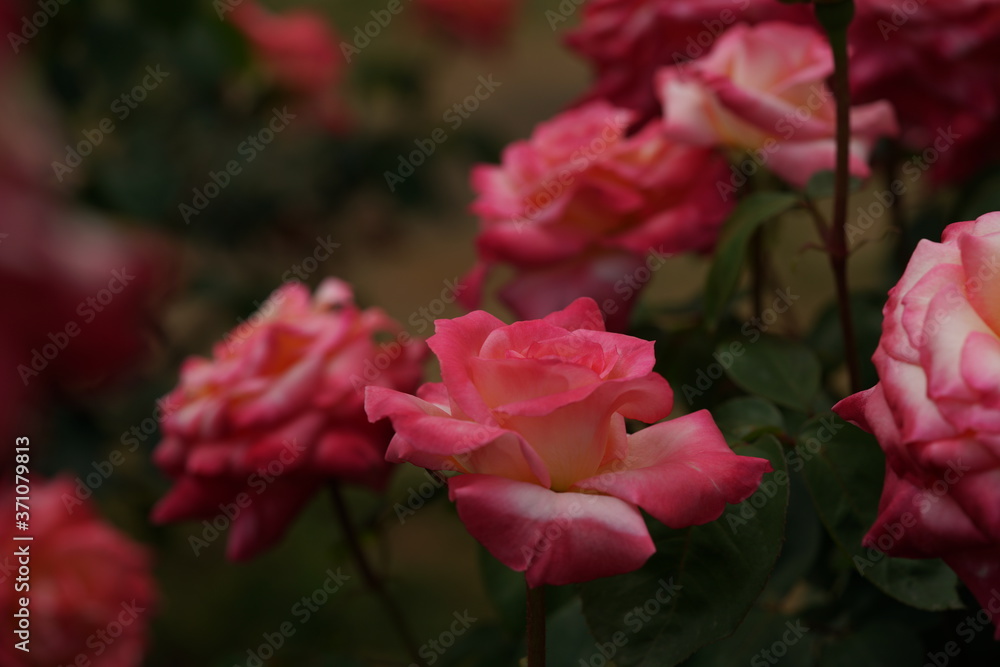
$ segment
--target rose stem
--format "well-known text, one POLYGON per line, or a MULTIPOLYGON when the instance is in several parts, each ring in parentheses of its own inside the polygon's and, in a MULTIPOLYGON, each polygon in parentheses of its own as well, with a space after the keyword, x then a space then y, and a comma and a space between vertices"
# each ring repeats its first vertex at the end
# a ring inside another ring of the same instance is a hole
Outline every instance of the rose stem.
POLYGON ((382 581, 372 568, 365 554, 349 512, 339 482, 333 481, 330 486, 333 507, 344 538, 366 585, 379 598, 391 620, 401 641, 413 662, 423 665, 423 661, 419 656, 416 644, 400 609, 386 589, 382 581))
POLYGON ((540 586, 533 588, 529 585, 527 589, 527 667, 544 667, 546 655, 545 647, 546 641, 546 628, 544 586, 540 586))
POLYGON ((847 41, 847 30, 854 13, 853 0, 844 0, 840 2, 816 4, 816 16, 827 32, 834 60, 833 86, 836 103, 836 152, 835 191, 832 228, 826 239, 826 243, 835 282, 844 346, 844 351, 852 394, 861 390, 860 374, 847 277, 847 260, 846 229, 849 188, 850 92, 847 41))

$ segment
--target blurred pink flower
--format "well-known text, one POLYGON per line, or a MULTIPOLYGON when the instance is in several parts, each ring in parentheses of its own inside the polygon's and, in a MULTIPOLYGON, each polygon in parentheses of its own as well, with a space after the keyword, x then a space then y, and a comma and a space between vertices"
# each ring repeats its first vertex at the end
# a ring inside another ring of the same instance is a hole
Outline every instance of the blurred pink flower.
POLYGON ((653 342, 604 331, 601 314, 593 300, 583 298, 544 318, 507 325, 483 311, 436 323, 436 333, 427 341, 440 361, 443 382, 423 384, 415 396, 381 387, 367 388, 366 410, 373 421, 389 417, 396 431, 386 458, 429 468, 461 472, 449 479, 449 494, 469 532, 506 566, 525 573, 530 586, 575 583, 636 570, 656 551, 639 509, 675 529, 717 520, 728 503, 738 503, 752 494, 771 465, 764 459, 737 456, 731 451, 708 411, 700 411, 628 434, 625 419, 655 422, 671 413, 673 394, 666 380, 654 372, 653 342))
POLYGON ((274 545, 285 533, 297 512, 326 484, 335 479, 382 487, 390 470, 383 457, 392 430, 366 421, 362 387, 373 384, 411 392, 421 380, 426 344, 413 339, 380 309, 359 310, 346 283, 332 278, 324 281, 311 298, 307 287, 293 282, 278 289, 252 317, 215 346, 212 360, 192 357, 183 364, 179 386, 164 399, 167 414, 162 421, 163 439, 154 453, 154 461, 177 482, 152 515, 156 522, 214 518, 228 513, 231 524, 227 554, 233 560, 247 559, 274 545))
POLYGON ((584 100, 603 99, 616 105, 634 110, 640 122, 658 116, 660 111, 654 88, 654 73, 664 65, 675 65, 704 56, 723 33, 736 23, 755 23, 767 20, 809 21, 812 13, 809 6, 786 5, 774 0, 589 0, 582 8, 582 22, 567 38, 567 44, 593 66, 597 79, 584 100))
POLYGON ((884 98, 892 103, 899 117, 903 145, 921 155, 921 165, 927 165, 938 180, 955 181, 970 177, 982 166, 1000 161, 1000 67, 1000 4, 992 0, 928 0, 918 3, 903 3, 886 0, 859 0, 857 14, 850 31, 852 52, 851 79, 854 97, 861 103, 884 98))
POLYGON ((470 178, 478 197, 471 206, 482 222, 477 244, 480 263, 470 276, 470 288, 463 301, 468 307, 477 307, 487 272, 498 263, 515 267, 516 275, 501 292, 501 299, 522 319, 535 319, 566 306, 579 296, 591 296, 602 306, 612 330, 624 330, 635 298, 669 254, 710 249, 731 206, 716 193, 715 182, 727 175, 725 161, 710 150, 678 144, 667 139, 658 120, 650 123, 634 136, 624 134, 634 115, 626 110, 597 102, 563 113, 537 127, 529 140, 516 142, 505 148, 500 165, 478 165, 470 178))
POLYGON ((322 14, 308 10, 298 9, 279 14, 272 13, 253 0, 242 0, 229 14, 229 19, 247 38, 265 70, 269 72, 278 86, 300 99, 302 110, 311 114, 332 131, 341 131, 349 125, 349 115, 340 89, 344 74, 344 59, 338 47, 339 38, 322 14))
POLYGON ((0 610, 9 629, 0 649, 0 662, 6 667, 47 667, 82 664, 77 657, 83 655, 91 667, 138 667, 142 665, 155 598, 149 552, 112 527, 95 513, 89 501, 77 501, 73 482, 68 475, 46 482, 32 475, 29 531, 15 531, 13 489, 8 488, 0 495, 4 512, 0 536, 13 554, 4 556, 12 574, 21 563, 17 548, 26 549, 30 570, 29 589, 15 589, 13 574, 0 587, 0 610), (16 649, 19 601, 22 596, 30 600, 27 610, 30 615, 30 653, 16 649), (13 542, 16 534, 33 536, 33 541, 13 542))
MULTIPOLYGON (((658 74, 656 84, 664 110, 665 131, 674 141, 752 151, 756 161, 793 184, 802 187, 816 172, 835 166, 836 104, 824 80, 833 73, 833 58, 826 38, 815 29, 775 21, 754 26, 737 25, 720 37, 707 55, 687 65, 663 68, 658 74)), ((876 139, 898 133, 892 107, 884 101, 851 108, 850 173, 866 178, 870 172, 867 161, 876 139)))
POLYGON ((952 567, 985 606, 1000 584, 1000 213, 991 213, 976 220, 951 224, 944 232, 941 244, 922 239, 884 309, 883 333, 873 359, 881 380, 875 387, 842 400, 833 410, 875 435, 886 454, 886 480, 876 522, 865 538, 865 545, 895 556, 913 558, 941 558, 952 567))
POLYGON ((426 24, 446 34, 456 41, 482 47, 494 47, 506 40, 514 23, 515 15, 521 4, 521 0, 478 0, 471 2, 464 0, 415 0, 414 4, 426 24))

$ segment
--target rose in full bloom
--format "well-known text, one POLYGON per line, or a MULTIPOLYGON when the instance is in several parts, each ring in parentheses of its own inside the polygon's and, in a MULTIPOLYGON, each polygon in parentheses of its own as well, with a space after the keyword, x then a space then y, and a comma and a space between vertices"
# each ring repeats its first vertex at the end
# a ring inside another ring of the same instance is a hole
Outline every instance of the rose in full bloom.
POLYGON ((502 43, 508 36, 513 25, 515 16, 521 4, 521 0, 478 0, 474 3, 463 0, 416 0, 414 4, 425 23, 447 35, 458 42, 481 47, 494 47, 502 43))
POLYGON ((680 145, 667 139, 659 121, 653 121, 632 137, 625 134, 635 115, 600 101, 565 112, 537 127, 529 140, 516 142, 505 148, 500 165, 478 165, 470 178, 478 197, 471 206, 482 222, 477 244, 480 263, 471 275, 463 303, 471 308, 479 305, 482 282, 493 265, 514 266, 516 274, 500 293, 501 300, 521 319, 537 319, 566 306, 579 296, 590 296, 602 306, 612 330, 624 330, 634 299, 669 253, 710 250, 733 203, 719 197, 714 184, 728 176, 724 159, 706 148, 680 145))
POLYGON ((766 460, 739 456, 730 450, 707 410, 697 412, 628 434, 625 419, 654 422, 670 414, 673 393, 665 379, 653 372, 653 342, 604 331, 600 311, 592 300, 583 298, 546 318, 507 325, 483 311, 436 323, 436 333, 427 342, 440 361, 443 382, 423 384, 415 396, 380 387, 367 388, 366 408, 372 421, 388 417, 396 430, 386 458, 433 469, 459 471, 449 479, 449 494, 469 532, 506 566, 525 573, 529 585, 576 583, 639 569, 655 550, 639 508, 670 527, 679 528, 714 521, 729 504, 747 499, 771 466, 766 460))
POLYGON ((922 239, 899 282, 889 293, 880 342, 873 358, 880 380, 877 386, 841 401, 834 408, 840 415, 875 434, 887 457, 886 480, 876 522, 864 542, 894 556, 913 558, 941 557, 960 577, 984 605, 1000 585, 1000 213, 991 213, 976 220, 949 225, 940 243, 922 239))
MULTIPOLYGON (((753 24, 766 20, 809 21, 812 13, 809 6, 783 4, 774 0, 590 0, 581 8, 582 20, 566 40, 569 46, 593 66, 597 79, 585 100, 602 99, 637 112, 642 122, 659 115, 660 109, 654 88, 654 73, 663 66, 680 64, 702 57, 725 31, 737 23, 753 24)), ((564 25, 563 17, 554 10, 546 13, 553 30, 564 25)))
POLYGON ((338 48, 339 39, 330 25, 321 14, 309 10, 297 9, 279 14, 272 13, 253 0, 242 0, 230 13, 229 19, 244 34, 265 70, 269 72, 278 86, 298 98, 302 108, 332 130, 341 131, 348 123, 348 113, 339 89, 344 75, 344 57, 338 48))
MULTIPOLYGON (((816 29, 780 22, 768 22, 756 26, 736 25, 720 37, 707 55, 687 65, 668 67, 658 72, 656 84, 664 110, 664 121, 668 135, 675 140, 706 146, 719 146, 747 151, 753 159, 794 185, 803 186, 817 171, 833 169, 835 163, 836 107, 833 95, 824 82, 833 72, 833 58, 826 38, 816 29)), ((894 112, 888 102, 881 101, 851 108, 850 173, 861 178, 869 176, 868 157, 877 138, 897 134, 894 112)))
POLYGON ((956 181, 967 177, 986 164, 997 161, 1000 150, 1000 69, 995 64, 1000 61, 1000 4, 992 0, 926 0, 908 5, 890 0, 865 0, 858 2, 857 15, 850 29, 852 95, 861 103, 887 98, 898 112, 903 146, 916 152, 938 180, 956 181))
POLYGON ((363 405, 363 388, 371 383, 409 392, 420 382, 426 345, 413 339, 380 309, 357 309, 348 285, 336 279, 326 279, 311 299, 307 287, 293 282, 278 289, 255 314, 214 347, 212 359, 189 358, 182 367, 180 385, 164 399, 163 439, 154 453, 155 462, 177 482, 154 510, 155 522, 226 517, 231 521, 227 554, 233 561, 249 558, 278 542, 299 510, 324 485, 335 479, 381 487, 390 471, 383 457, 392 430, 367 422, 363 405))
POLYGON ((0 663, 7 667, 52 667, 56 665, 88 664, 94 667, 140 667, 148 641, 148 627, 154 612, 155 592, 149 552, 97 516, 89 501, 78 501, 73 481, 68 475, 47 482, 32 476, 29 529, 26 533, 15 529, 15 493, 9 487, 0 497, 4 509, 0 537, 8 548, 0 563, 13 574, 18 570, 18 548, 27 548, 30 560, 30 591, 15 591, 14 574, 7 575, 0 589, 0 608, 8 635, 0 646, 0 663), (15 649, 17 622, 14 615, 20 609, 19 598, 29 596, 30 653, 15 649), (16 535, 32 535, 33 541, 12 541, 16 535))

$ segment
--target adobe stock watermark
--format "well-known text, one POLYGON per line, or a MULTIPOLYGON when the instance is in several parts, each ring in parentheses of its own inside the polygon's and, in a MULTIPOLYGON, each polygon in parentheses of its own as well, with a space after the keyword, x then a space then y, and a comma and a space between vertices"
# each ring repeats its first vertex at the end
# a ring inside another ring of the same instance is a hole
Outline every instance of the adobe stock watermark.
MULTIPOLYGON (((354 56, 358 55, 372 43, 390 24, 395 16, 399 15, 406 8, 401 0, 389 0, 384 9, 370 10, 372 20, 360 25, 355 26, 351 42, 341 41, 339 46, 346 62, 350 64, 354 56)), ((412 0, 407 0, 408 4, 412 0)))
POLYGON ((529 197, 525 198, 522 210, 511 218, 510 222, 519 230, 538 218, 545 209, 549 206, 569 187, 574 183, 577 176, 602 157, 611 146, 617 145, 629 125, 630 117, 627 112, 616 112, 608 117, 599 135, 593 138, 588 142, 580 144, 570 155, 567 165, 562 167, 552 177, 541 181, 539 189, 529 197))
POLYGON ((67 512, 72 515, 77 507, 82 506, 125 462, 130 454, 135 453, 141 444, 157 432, 159 423, 177 409, 166 401, 157 401, 156 406, 151 416, 147 417, 121 434, 120 439, 121 447, 115 449, 106 457, 100 460, 91 462, 92 471, 83 476, 76 476, 73 494, 63 493, 61 499, 67 512))
POLYGON ((905 535, 907 530, 917 525, 920 517, 927 516, 931 510, 972 468, 962 463, 961 459, 948 462, 948 467, 942 474, 929 488, 923 489, 911 498, 913 511, 908 510, 901 513, 897 520, 882 522, 881 527, 884 532, 876 538, 874 547, 869 547, 865 556, 855 555, 853 561, 859 573, 863 574, 865 570, 881 562, 892 549, 905 535))
POLYGON ((877 22, 877 26, 884 41, 888 41, 893 34, 901 29, 918 11, 928 0, 904 0, 893 4, 889 20, 881 19, 877 22))
POLYGON ((103 143, 105 136, 114 132, 117 127, 115 121, 125 121, 131 114, 164 80, 170 76, 170 72, 162 71, 158 63, 156 66, 147 66, 145 70, 146 74, 138 84, 115 99, 110 105, 109 110, 114 118, 108 116, 101 119, 95 127, 82 131, 83 138, 74 146, 66 145, 64 161, 53 161, 51 165, 57 180, 61 182, 66 175, 70 174, 83 163, 84 158, 92 154, 95 148, 103 143))
POLYGON ((200 215, 210 204, 231 183, 233 178, 241 174, 245 165, 250 163, 275 140, 276 136, 286 129, 296 115, 289 112, 286 106, 281 109, 273 108, 271 117, 267 124, 255 133, 247 136, 237 147, 237 153, 243 160, 231 159, 225 164, 224 168, 217 172, 209 170, 208 179, 201 188, 196 187, 192 189, 193 196, 190 203, 179 203, 178 210, 186 225, 191 223, 191 218, 200 215))
MULTIPOLYGON (((254 331, 269 320, 285 298, 285 293, 276 289, 264 302, 252 301, 255 309, 246 320, 237 316, 238 325, 224 336, 223 341, 230 352, 250 338, 254 331)), ((324 263, 330 259, 336 249, 342 245, 333 241, 329 235, 325 238, 318 236, 312 252, 282 274, 282 285, 298 280, 305 281, 324 263)))
MULTIPOLYGON (((418 650, 419 657, 423 658, 427 667, 432 667, 456 642, 458 638, 465 634, 478 619, 470 615, 469 610, 465 610, 461 613, 453 612, 453 622, 436 637, 429 640, 420 646, 418 650)), ((410 663, 409 667, 425 667, 416 663, 410 663)))
POLYGON ((620 630, 613 633, 607 642, 594 642, 594 653, 588 658, 579 658, 579 667, 606 667, 629 642, 632 637, 638 633, 661 612, 666 605, 670 604, 683 588, 682 584, 675 584, 672 577, 667 580, 661 578, 658 582, 658 586, 648 599, 641 605, 635 607, 623 615, 622 623, 631 633, 620 630))
POLYGON ((922 347, 940 332, 946 323, 950 321, 956 312, 964 312, 971 298, 982 290, 985 285, 993 283, 1000 272, 1000 258, 995 254, 980 263, 974 275, 967 272, 964 283, 950 283, 938 291, 938 296, 943 295, 943 300, 934 299, 935 308, 929 309, 920 329, 913 337, 912 343, 917 347, 922 347))
MULTIPOLYGON (((740 341, 732 341, 726 350, 713 353, 714 362, 703 368, 698 369, 694 384, 683 384, 682 391, 686 401, 690 404, 693 398, 702 396, 713 386, 716 381, 722 378, 735 361, 746 352, 746 346, 740 341)), ((785 313, 800 299, 801 295, 793 293, 791 287, 776 290, 771 304, 758 315, 747 320, 742 324, 740 331, 750 345, 756 343, 780 318, 785 313)))
POLYGON ((48 341, 39 347, 31 348, 29 364, 19 364, 16 369, 24 385, 28 386, 31 380, 40 375, 72 342, 83 330, 82 326, 91 324, 136 277, 124 266, 120 269, 111 270, 111 277, 105 287, 80 302, 75 311, 82 321, 82 325, 75 319, 68 320, 61 328, 47 334, 48 341))
POLYGON ((92 658, 97 659, 109 650, 114 643, 123 635, 126 629, 134 624, 147 609, 138 605, 137 600, 134 599, 130 602, 121 602, 121 611, 106 626, 89 635, 85 641, 85 645, 89 651, 80 651, 71 662, 66 663, 65 667, 90 667, 93 663, 92 658))
MULTIPOLYGON (((363 394, 366 386, 372 383, 402 355, 405 347, 414 340, 414 335, 403 329, 392 340, 379 343, 379 352, 371 359, 367 359, 363 362, 361 375, 353 372, 349 380, 356 392, 363 394)), ((455 303, 459 295, 469 287, 457 277, 446 280, 439 296, 410 314, 406 322, 415 330, 417 336, 421 336, 433 327, 434 320, 444 313, 448 305, 455 303)))
POLYGON ((188 543, 195 556, 199 556, 201 552, 217 540, 247 508, 267 490, 271 484, 282 476, 286 468, 295 464, 308 448, 296 440, 284 441, 281 451, 277 456, 265 465, 261 466, 247 477, 246 485, 253 494, 246 491, 239 492, 232 502, 219 503, 219 514, 210 520, 203 520, 201 535, 190 534, 188 538, 188 543))
POLYGON ((702 21, 703 29, 695 35, 688 37, 684 51, 673 51, 672 60, 679 70, 686 68, 692 60, 699 58, 707 52, 721 35, 733 24, 739 20, 738 14, 746 10, 750 5, 750 0, 731 0, 736 7, 723 9, 716 19, 707 19, 702 21))
POLYGON ((292 605, 288 612, 297 624, 291 620, 282 622, 274 631, 261 633, 262 642, 257 646, 246 649, 246 659, 233 667, 261 667, 275 655, 297 633, 298 629, 310 621, 352 577, 342 573, 340 567, 335 570, 326 570, 326 578, 321 585, 292 605))
MULTIPOLYGON (((384 177, 390 192, 395 192, 396 187, 408 178, 434 154, 439 146, 448 140, 450 134, 442 127, 437 127, 427 137, 414 140, 415 149, 407 154, 399 154, 396 171, 385 170, 384 177)), ((482 103, 489 99, 497 89, 502 86, 502 82, 495 81, 492 73, 486 76, 480 75, 477 79, 478 84, 473 92, 444 111, 441 119, 448 124, 451 132, 457 131, 480 107, 482 103)))
POLYGON ((782 148, 782 144, 776 137, 784 141, 790 140, 818 111, 831 103, 833 96, 831 91, 824 84, 818 83, 811 86, 809 95, 804 102, 786 114, 775 123, 774 136, 768 136, 759 148, 745 151, 748 156, 737 164, 731 164, 728 182, 720 180, 716 182, 717 191, 723 202, 728 201, 729 197, 737 192, 757 171, 768 163, 772 155, 776 153, 782 148))
POLYGON ((559 28, 560 24, 567 22, 587 0, 561 0, 555 10, 551 9, 547 9, 544 14, 551 31, 555 32, 559 28))
POLYGON ((899 198, 905 194, 913 184, 920 180, 927 171, 940 159, 941 155, 948 151, 962 135, 954 132, 952 125, 945 128, 938 128, 936 136, 932 144, 902 164, 901 172, 907 179, 897 178, 892 181, 887 189, 876 189, 874 193, 875 200, 867 206, 858 206, 856 219, 848 223, 845 228, 848 244, 852 246, 873 227, 876 221, 884 216, 891 208, 899 203, 899 198))
MULTIPOLYGON (((778 491, 790 483, 790 475, 784 471, 778 470, 767 475, 755 492, 738 506, 738 511, 727 514, 727 523, 734 535, 743 527, 756 517, 758 512, 777 495, 778 491)), ((800 472, 808 462, 818 455, 824 445, 832 440, 838 432, 844 428, 845 423, 829 415, 820 419, 820 425, 815 431, 814 435, 798 443, 795 448, 789 449, 785 452, 787 467, 793 472, 800 472)))
POLYGON ((71 0, 40 0, 37 4, 38 10, 29 15, 25 15, 22 19, 19 33, 8 32, 8 39, 14 54, 18 54, 23 46, 27 45, 29 41, 38 35, 40 30, 48 25, 49 21, 54 19, 64 5, 68 4, 71 0))
MULTIPOLYGON (((959 622, 955 629, 956 634, 968 645, 975 639, 977 635, 985 630, 993 630, 993 621, 1000 613, 1000 591, 993 587, 990 592, 990 596, 976 614, 966 616, 966 618, 959 622)), ((952 659, 959 656, 964 647, 955 641, 949 641, 943 646, 941 651, 930 651, 926 654, 927 660, 922 667, 946 667, 950 664, 952 659)))
POLYGON ((788 652, 789 648, 797 644, 810 629, 803 624, 801 620, 797 619, 793 621, 787 621, 785 625, 786 629, 782 636, 768 647, 763 649, 753 656, 750 663, 751 667, 766 667, 777 664, 788 652))

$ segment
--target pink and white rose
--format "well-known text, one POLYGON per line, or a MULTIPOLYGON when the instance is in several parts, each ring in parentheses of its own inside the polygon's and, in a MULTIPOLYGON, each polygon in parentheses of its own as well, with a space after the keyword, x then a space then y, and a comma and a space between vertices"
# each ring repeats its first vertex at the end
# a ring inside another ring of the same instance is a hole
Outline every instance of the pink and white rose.
POLYGON ((324 281, 311 298, 307 287, 293 282, 278 289, 255 315, 215 346, 212 359, 192 357, 183 364, 179 386, 164 399, 163 439, 154 453, 155 463, 177 481, 153 511, 156 522, 215 518, 234 505, 227 555, 234 560, 248 559, 279 541, 298 512, 325 484, 337 479, 381 488, 390 470, 383 457, 392 430, 367 422, 363 405, 363 387, 373 384, 411 392, 421 380, 426 344, 413 339, 380 309, 359 310, 346 283, 332 278, 324 281))
MULTIPOLYGON (((656 85, 663 105, 665 130, 673 140, 705 146, 717 146, 751 152, 757 161, 795 186, 804 186, 816 172, 835 168, 836 106, 834 96, 824 81, 833 73, 832 53, 825 37, 816 29, 780 22, 768 22, 756 26, 736 25, 719 38, 709 54, 687 65, 663 68, 658 74, 656 85)), ((898 133, 892 106, 882 101, 851 108, 850 173, 861 178, 869 176, 868 158, 877 139, 898 133)))
MULTIPOLYGON (((734 25, 740 23, 754 24, 766 20, 808 21, 811 17, 811 7, 783 4, 774 0, 590 0, 582 7, 582 21, 566 39, 568 46, 590 63, 595 71, 596 81, 584 100, 602 99, 637 112, 642 122, 661 114, 654 86, 654 73, 665 65, 676 65, 700 58, 707 53, 718 38, 734 25)), ((558 27, 563 24, 550 17, 550 25, 558 27)))
POLYGON ((653 342, 604 331, 598 305, 585 297, 542 319, 507 325, 483 311, 436 323, 436 334, 427 342, 440 360, 443 382, 424 384, 414 396, 378 386, 367 389, 366 408, 372 421, 389 417, 396 431, 386 458, 433 469, 459 472, 449 479, 449 494, 469 532, 505 565, 525 573, 530 586, 579 582, 639 569, 655 549, 639 508, 674 529, 717 520, 728 503, 739 503, 755 491, 770 466, 766 460, 733 454, 707 411, 700 411, 628 434, 625 419, 655 422, 671 413, 673 395, 667 382, 654 372, 653 342))
POLYGON ((482 282, 495 265, 513 266, 516 274, 500 293, 501 299, 520 319, 537 319, 566 306, 579 296, 590 296, 602 306, 612 330, 624 329, 635 297, 651 277, 649 261, 659 267, 665 255, 688 251, 705 251, 712 248, 732 204, 720 199, 713 184, 728 173, 723 159, 709 150, 680 144, 667 139, 658 120, 650 123, 632 137, 625 134, 635 115, 598 101, 563 113, 537 127, 529 140, 516 142, 505 148, 500 165, 479 165, 472 170, 472 185, 478 196, 471 207, 482 223, 477 245, 480 263, 470 277, 471 288, 462 301, 471 308, 479 305, 482 282))
POLYGON ((840 415, 875 435, 887 456, 887 472, 878 518, 864 541, 894 556, 913 558, 940 557, 951 566, 984 605, 1000 585, 1000 213, 991 213, 973 221, 955 223, 946 229, 940 243, 921 240, 898 284, 891 290, 884 311, 883 333, 873 359, 881 380, 875 387, 842 400, 834 408, 840 415), (908 513, 915 524, 894 536, 888 531, 908 513))

